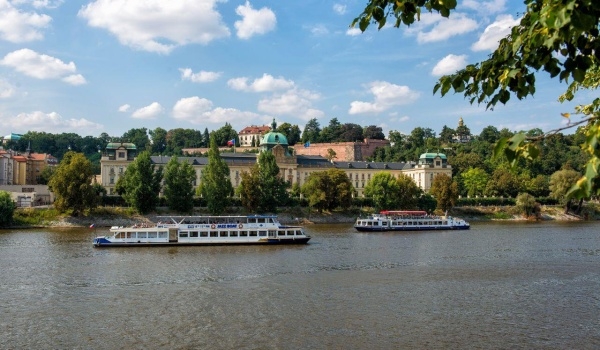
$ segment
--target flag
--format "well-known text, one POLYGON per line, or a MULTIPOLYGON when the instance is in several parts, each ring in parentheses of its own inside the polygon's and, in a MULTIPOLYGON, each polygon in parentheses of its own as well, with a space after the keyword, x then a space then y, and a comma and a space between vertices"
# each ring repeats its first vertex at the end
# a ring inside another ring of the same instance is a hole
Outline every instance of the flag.
POLYGON ((93 228, 95 227, 95 224, 92 224, 88 227, 93 228))
POLYGON ((304 146, 306 148, 310 146, 310 142, 309 141, 305 143, 304 146))
POLYGON ((227 146, 235 146, 235 137, 234 139, 227 141, 227 146))

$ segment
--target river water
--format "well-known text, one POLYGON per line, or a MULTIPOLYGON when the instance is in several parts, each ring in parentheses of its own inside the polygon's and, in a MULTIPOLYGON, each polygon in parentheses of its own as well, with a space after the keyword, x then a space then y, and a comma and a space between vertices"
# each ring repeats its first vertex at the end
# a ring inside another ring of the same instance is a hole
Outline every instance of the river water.
POLYGON ((470 231, 403 233, 358 233, 349 224, 306 226, 313 239, 303 246, 242 246, 119 248, 92 248, 91 239, 97 234, 105 234, 107 229, 0 230, 0 349, 430 349, 453 348, 496 349, 600 349, 600 223, 474 223, 470 231))

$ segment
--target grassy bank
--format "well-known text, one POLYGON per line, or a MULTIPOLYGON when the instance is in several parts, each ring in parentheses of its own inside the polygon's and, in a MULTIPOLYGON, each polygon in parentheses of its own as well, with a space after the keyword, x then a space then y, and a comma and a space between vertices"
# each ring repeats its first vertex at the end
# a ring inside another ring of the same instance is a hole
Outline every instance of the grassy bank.
MULTIPOLYGON (((139 215, 132 208, 122 207, 100 207, 90 213, 74 217, 67 213, 62 214, 52 208, 34 208, 16 209, 13 218, 13 227, 86 227, 92 224, 98 227, 125 226, 143 222, 156 222, 160 220, 156 216, 167 215, 180 215, 161 208, 149 215, 139 215)), ((297 208, 283 208, 278 214, 279 220, 283 223, 291 224, 298 223, 307 224, 316 223, 353 223, 357 216, 364 215, 373 212, 372 208, 355 208, 343 211, 324 212, 320 213, 305 207, 297 208)), ((453 208, 448 214, 459 217, 469 221, 514 220, 537 220, 533 218, 525 218, 512 206, 467 206, 453 208)), ((542 206, 539 220, 558 220, 562 221, 575 220, 600 220, 600 208, 598 204, 588 203, 580 215, 564 214, 564 208, 559 206, 542 206)), ((233 208, 223 215, 245 215, 250 214, 242 208, 233 208)), ((208 211, 197 208, 192 215, 209 215, 208 211)))

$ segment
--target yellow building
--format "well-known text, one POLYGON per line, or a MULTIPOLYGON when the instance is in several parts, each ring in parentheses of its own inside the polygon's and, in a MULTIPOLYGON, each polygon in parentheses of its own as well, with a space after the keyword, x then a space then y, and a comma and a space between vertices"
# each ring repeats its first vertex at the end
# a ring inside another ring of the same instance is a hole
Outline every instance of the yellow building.
MULTIPOLYGON (((260 141, 260 152, 270 151, 274 154, 282 177, 291 184, 303 185, 312 172, 321 171, 333 168, 343 170, 348 176, 356 190, 358 196, 363 196, 364 188, 373 175, 379 172, 388 172, 397 177, 401 174, 409 175, 422 190, 429 191, 434 178, 441 173, 452 177, 452 167, 448 165, 446 155, 439 153, 424 153, 417 162, 367 162, 363 161, 345 162, 330 161, 321 156, 296 155, 289 147, 285 135, 276 132, 273 124, 272 131, 264 135, 260 141)), ((102 184, 107 190, 107 194, 116 194, 114 187, 118 179, 124 172, 128 164, 132 162, 137 154, 135 145, 128 143, 110 143, 107 147, 101 160, 101 174, 102 184)), ((221 153, 221 157, 229 166, 231 183, 234 188, 238 187, 241 182, 241 173, 249 170, 257 162, 257 154, 247 153, 221 153)), ((202 172, 208 162, 208 157, 179 157, 178 160, 189 162, 194 168, 196 173, 195 188, 200 184, 202 172)), ((165 156, 152 156, 151 161, 158 166, 165 166, 171 157, 165 156)))

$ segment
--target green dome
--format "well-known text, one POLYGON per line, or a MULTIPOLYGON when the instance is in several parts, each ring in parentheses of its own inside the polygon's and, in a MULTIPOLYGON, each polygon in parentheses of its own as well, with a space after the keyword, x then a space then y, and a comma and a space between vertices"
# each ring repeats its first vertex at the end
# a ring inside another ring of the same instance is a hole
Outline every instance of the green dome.
POLYGON ((439 153, 424 153, 420 155, 419 159, 433 159, 439 156, 441 159, 446 160, 447 158, 445 154, 439 153))
POLYGON ((287 138, 284 134, 276 132, 267 132, 263 137, 260 142, 260 146, 272 145, 273 146, 279 144, 283 146, 287 146, 288 144, 287 138))

